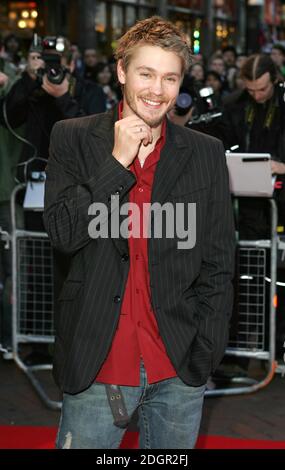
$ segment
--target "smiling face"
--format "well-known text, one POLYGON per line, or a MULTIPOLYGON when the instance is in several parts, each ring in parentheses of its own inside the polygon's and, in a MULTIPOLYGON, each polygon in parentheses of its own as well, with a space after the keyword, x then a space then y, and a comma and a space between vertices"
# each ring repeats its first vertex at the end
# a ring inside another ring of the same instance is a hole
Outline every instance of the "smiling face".
POLYGON ((124 117, 135 114, 147 123, 151 127, 158 127, 162 122, 166 114, 174 105, 179 92, 182 76, 182 62, 179 56, 173 52, 165 50, 159 47, 147 45, 140 45, 134 51, 127 69, 125 71, 121 60, 119 60, 117 69, 119 81, 124 87, 124 117))

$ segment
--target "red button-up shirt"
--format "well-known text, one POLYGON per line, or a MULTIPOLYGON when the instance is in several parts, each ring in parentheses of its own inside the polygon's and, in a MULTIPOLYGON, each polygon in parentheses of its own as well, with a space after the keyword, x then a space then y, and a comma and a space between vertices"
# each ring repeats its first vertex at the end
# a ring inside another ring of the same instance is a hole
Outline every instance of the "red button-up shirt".
MULTIPOLYGON (((140 359, 143 359, 149 383, 154 383, 169 378, 178 376, 168 356, 164 345, 159 333, 157 322, 151 304, 150 284, 148 267, 147 238, 142 236, 143 232, 143 205, 151 202, 152 187, 156 166, 159 160, 161 150, 165 142, 166 121, 163 121, 161 136, 157 142, 155 148, 147 157, 142 168, 137 157, 129 168, 135 174, 137 182, 129 193, 129 202, 134 203, 139 207, 139 221, 132 215, 132 222, 140 224, 140 237, 136 238, 131 233, 128 239, 130 260, 130 267, 117 330, 113 339, 112 345, 107 357, 96 377, 96 382, 119 385, 140 386, 140 359)), ((120 102, 119 113, 119 118, 122 119, 122 105, 120 102)), ((147 224, 148 217, 145 211, 145 223, 147 224)))

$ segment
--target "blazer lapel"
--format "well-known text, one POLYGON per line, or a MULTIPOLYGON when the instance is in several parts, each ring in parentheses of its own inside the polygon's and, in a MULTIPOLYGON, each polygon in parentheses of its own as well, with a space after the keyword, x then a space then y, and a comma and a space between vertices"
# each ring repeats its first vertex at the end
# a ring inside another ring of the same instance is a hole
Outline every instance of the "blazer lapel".
POLYGON ((105 160, 106 158, 110 158, 114 145, 114 125, 118 118, 118 107, 116 106, 115 108, 101 115, 100 121, 96 115, 96 124, 90 130, 88 141, 92 154, 99 144, 101 140, 102 145, 100 147, 100 154, 96 153, 96 158, 101 161, 105 160))
MULTIPOLYGON (((98 164, 102 163, 102 162, 108 158, 112 158, 112 152, 114 145, 114 127, 115 123, 118 119, 118 105, 112 110, 103 114, 99 121, 97 115, 96 125, 92 127, 90 131, 88 143, 91 149, 91 154, 94 153, 94 149, 96 149, 96 159, 98 164)), ((118 238, 111 238, 114 244, 118 250, 121 255, 128 253, 128 243, 127 239, 122 237, 118 238)), ((124 203, 128 201, 128 193, 121 202, 124 203)), ((125 218, 120 215, 120 222, 125 218)))
POLYGON ((158 202, 162 204, 171 190, 180 174, 181 174, 193 151, 185 141, 184 137, 178 126, 175 126, 167 119, 166 142, 162 150, 155 174, 152 192, 151 202, 158 202))

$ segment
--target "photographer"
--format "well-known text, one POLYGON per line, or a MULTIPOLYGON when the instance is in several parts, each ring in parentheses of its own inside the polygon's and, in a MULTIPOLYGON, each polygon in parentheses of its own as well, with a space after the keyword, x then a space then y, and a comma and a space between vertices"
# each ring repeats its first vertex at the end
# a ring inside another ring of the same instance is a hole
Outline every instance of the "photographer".
MULTIPOLYGON (((270 153, 272 158, 271 169, 273 174, 279 175, 282 185, 285 172, 285 109, 284 94, 285 90, 283 84, 278 82, 278 72, 274 63, 270 57, 266 55, 257 54, 249 57, 242 66, 241 75, 245 84, 245 89, 239 93, 227 98, 223 120, 224 126, 224 134, 223 139, 226 149, 238 144, 238 152, 263 153, 270 153)), ((254 198, 242 198, 240 202, 240 238, 251 239, 268 238, 270 231, 269 222, 265 204, 263 200, 254 198)), ((279 204, 279 218, 283 224, 282 219, 284 212, 284 187, 278 194, 274 192, 279 204)))
MULTIPOLYGON (((54 81, 52 76, 48 78, 47 72, 48 68, 43 59, 43 50, 42 46, 32 44, 29 52, 27 66, 20 79, 16 82, 7 95, 6 100, 6 106, 8 122, 12 128, 16 128, 25 123, 26 128, 25 137, 37 150, 37 157, 48 158, 49 139, 52 128, 56 121, 105 111, 106 102, 102 90, 94 84, 89 84, 72 74, 74 63, 68 64, 67 53, 56 54, 64 64, 59 71, 51 63, 50 70, 62 75, 60 80, 54 81)), ((24 145, 21 161, 26 161, 35 154, 32 146, 24 145)), ((4 116, 2 99, 0 110, 0 124, 7 126, 4 116)), ((52 58, 53 50, 49 51, 52 58)), ((46 58, 50 57, 45 53, 46 58)))
POLYGON ((172 122, 178 125, 185 126, 198 131, 221 139, 223 135, 221 127, 221 120, 223 108, 221 98, 212 87, 207 86, 200 82, 194 81, 188 76, 186 76, 180 88, 180 91, 175 106, 169 111, 168 116, 172 122))
MULTIPOLYGON (((239 152, 266 152, 270 153, 275 161, 282 162, 285 156, 284 121, 285 103, 283 97, 285 91, 282 83, 278 83, 278 73, 275 64, 269 56, 258 54, 249 57, 245 62, 241 70, 241 77, 244 81, 245 89, 239 93, 227 97, 224 102, 225 106, 224 121, 226 129, 224 137, 225 146, 229 148, 234 145, 239 145, 239 152)), ((277 173, 283 173, 283 164, 277 165, 273 161, 272 163, 277 173)))
MULTIPOLYGON (((36 156, 44 159, 48 158, 49 141, 52 128, 57 121, 105 111, 106 107, 106 101, 103 91, 95 84, 79 78, 74 71, 74 62, 69 60, 70 55, 67 47, 60 53, 56 49, 55 38, 48 38, 51 48, 45 50, 45 45, 33 43, 29 50, 27 66, 25 70, 6 95, 0 102, 0 124, 4 127, 0 128, 8 134, 15 147, 20 145, 20 156, 16 162, 13 158, 13 152, 9 152, 10 161, 5 160, 5 166, 1 172, 7 176, 6 181, 13 181, 15 176, 14 166, 19 162, 23 165, 18 166, 17 177, 21 182, 25 180, 24 174, 25 168, 24 163, 36 156), (28 144, 21 143, 10 131, 12 127, 18 135, 25 138, 28 144)), ((28 230, 44 231, 41 212, 25 211, 24 227, 28 230)), ((36 353, 25 361, 34 363, 40 362, 47 357, 45 348, 36 347, 36 353)), ((28 166, 27 173, 28 179, 33 170, 38 171, 45 170, 46 161, 35 160, 28 166)), ((61 265, 56 255, 55 264, 55 273, 56 283, 61 284, 60 278, 65 275, 58 271, 65 270, 66 263, 64 259, 61 265)), ((10 222, 9 200, 5 204, 5 227, 10 227, 10 222)))

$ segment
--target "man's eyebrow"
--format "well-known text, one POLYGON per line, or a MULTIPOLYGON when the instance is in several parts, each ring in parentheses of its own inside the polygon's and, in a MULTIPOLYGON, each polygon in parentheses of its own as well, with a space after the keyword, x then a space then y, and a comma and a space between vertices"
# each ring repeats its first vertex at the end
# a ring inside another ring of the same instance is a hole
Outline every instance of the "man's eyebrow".
MULTIPOLYGON (((142 69, 147 70, 151 72, 155 72, 157 71, 153 68, 146 66, 140 66, 136 68, 136 70, 140 70, 142 69)), ((169 72, 164 75, 169 76, 175 76, 180 77, 181 75, 175 72, 169 72)))
POLYGON ((262 91, 267 88, 268 84, 264 86, 257 89, 253 89, 249 87, 247 87, 247 90, 250 91, 254 92, 255 91, 262 91))

